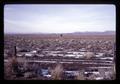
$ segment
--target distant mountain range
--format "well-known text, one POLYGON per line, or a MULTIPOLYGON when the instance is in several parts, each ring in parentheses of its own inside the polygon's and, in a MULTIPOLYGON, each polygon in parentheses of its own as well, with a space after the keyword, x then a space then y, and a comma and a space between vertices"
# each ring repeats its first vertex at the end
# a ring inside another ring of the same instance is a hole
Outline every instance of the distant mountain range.
POLYGON ((84 35, 115 35, 116 34, 115 31, 105 31, 103 32, 75 32, 72 34, 84 35))
POLYGON ((66 33, 5 33, 8 34, 68 34, 81 35, 115 35, 117 33, 114 31, 109 31, 99 32, 95 31, 97 32, 78 32, 66 33))

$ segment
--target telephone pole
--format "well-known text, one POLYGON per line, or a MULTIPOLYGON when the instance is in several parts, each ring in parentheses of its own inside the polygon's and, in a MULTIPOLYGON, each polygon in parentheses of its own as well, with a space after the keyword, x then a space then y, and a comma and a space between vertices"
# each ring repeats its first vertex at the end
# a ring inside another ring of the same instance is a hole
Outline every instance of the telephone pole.
POLYGON ((14 48, 14 57, 17 57, 17 50, 15 45, 14 48))

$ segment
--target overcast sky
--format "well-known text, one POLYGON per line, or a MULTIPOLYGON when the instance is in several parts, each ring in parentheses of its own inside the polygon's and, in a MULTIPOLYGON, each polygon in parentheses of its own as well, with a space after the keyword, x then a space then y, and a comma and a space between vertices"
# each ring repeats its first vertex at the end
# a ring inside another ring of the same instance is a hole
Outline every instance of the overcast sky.
POLYGON ((20 5, 17 4, 13 5, 5 5, 4 8, 4 32, 7 33, 40 33, 68 33, 73 32, 96 31, 115 31, 116 27, 116 13, 115 6, 113 5, 99 5, 92 5, 70 4, 48 4, 30 5, 20 5))

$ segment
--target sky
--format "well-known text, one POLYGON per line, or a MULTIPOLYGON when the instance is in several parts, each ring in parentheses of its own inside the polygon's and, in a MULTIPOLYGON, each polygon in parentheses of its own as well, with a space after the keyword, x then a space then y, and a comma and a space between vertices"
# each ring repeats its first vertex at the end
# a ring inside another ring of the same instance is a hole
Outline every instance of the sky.
POLYGON ((82 32, 86 32, 86 31, 90 32, 99 31, 97 32, 110 31, 115 31, 116 29, 116 10, 115 5, 101 4, 79 4, 28 4, 30 5, 24 4, 10 4, 4 6, 4 33, 63 33, 82 32))

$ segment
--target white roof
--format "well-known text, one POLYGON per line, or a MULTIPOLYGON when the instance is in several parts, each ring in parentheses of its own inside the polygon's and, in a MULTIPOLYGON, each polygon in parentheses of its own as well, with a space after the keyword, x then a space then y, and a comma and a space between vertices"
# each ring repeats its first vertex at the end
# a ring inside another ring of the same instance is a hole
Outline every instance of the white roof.
POLYGON ((94 79, 99 80, 103 80, 103 77, 97 77, 94 79))
POLYGON ((34 54, 28 53, 26 53, 25 56, 32 57, 33 55, 34 54))
POLYGON ((35 50, 31 51, 31 53, 38 53, 36 52, 38 51, 35 50))
POLYGON ((50 77, 52 76, 48 74, 46 75, 43 76, 50 78, 48 77, 50 77))
POLYGON ((72 57, 74 57, 76 56, 72 54, 68 54, 64 56, 72 57))

